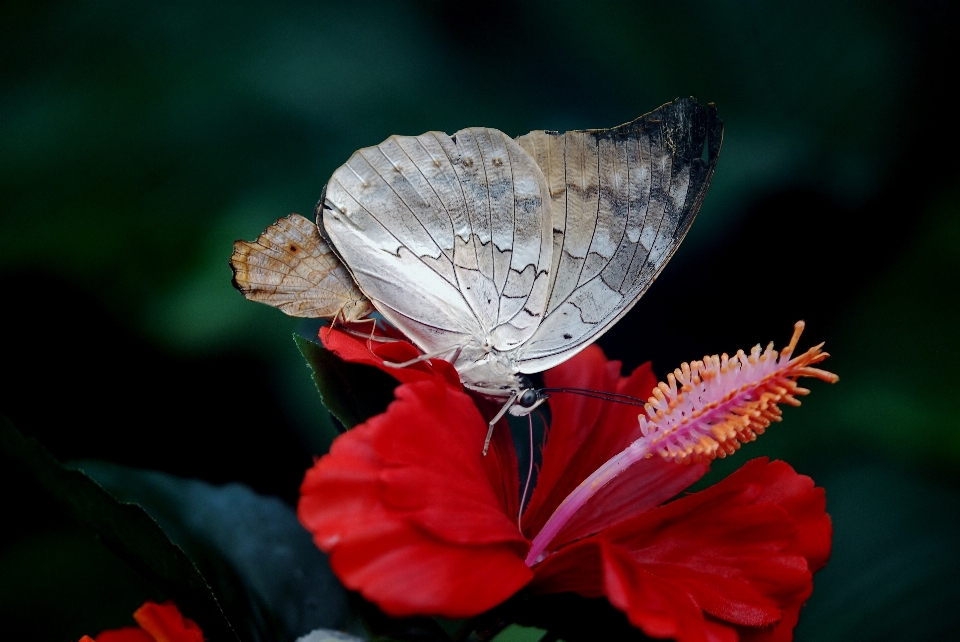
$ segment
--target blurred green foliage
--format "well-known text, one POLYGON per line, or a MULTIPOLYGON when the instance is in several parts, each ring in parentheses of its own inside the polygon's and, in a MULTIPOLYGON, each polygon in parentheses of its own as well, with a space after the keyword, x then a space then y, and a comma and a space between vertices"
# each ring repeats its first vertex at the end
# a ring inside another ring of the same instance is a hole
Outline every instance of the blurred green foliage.
MULTIPOLYGON (((952 411, 960 377, 952 365, 960 355, 960 177, 950 105, 957 21, 948 2, 792 3, 496 1, 484 2, 138 2, 58 0, 3 3, 0 13, 0 268, 9 297, 3 311, 6 383, 0 392, 0 408, 60 457, 101 457, 220 482, 234 479, 292 501, 300 473, 323 447, 327 417, 289 333, 313 334, 317 329, 245 300, 231 288, 228 264, 233 239, 252 239, 268 224, 292 211, 310 215, 328 175, 354 151, 391 135, 492 125, 516 136, 531 130, 613 126, 684 94, 717 103, 727 130, 718 170, 698 221, 669 268, 637 308, 600 342, 609 355, 631 367, 650 357, 659 373, 698 356, 777 338, 782 346, 796 318, 809 321, 805 343, 826 339, 839 385, 814 385, 815 393, 747 453, 781 455, 825 485, 837 529, 836 551, 801 622, 801 639, 926 639, 960 622, 943 600, 960 598, 958 583, 928 564, 911 565, 900 557, 913 504, 940 506, 948 517, 923 526, 936 543, 958 537, 960 421, 952 411), (912 586, 904 614, 936 625, 916 629, 862 577, 853 577, 871 563, 920 571, 877 575, 895 598, 912 586), (115 358, 132 353, 148 355, 147 364, 115 358), (889 627, 860 627, 890 613, 889 627), (172 409, 157 420, 154 405, 172 409), (866 460, 869 480, 856 472, 866 460)), ((61 521, 23 519, 23 526, 3 535, 3 556, 46 563, 38 578, 86 571, 64 558, 86 556, 61 521)), ((79 617, 64 605, 8 605, 43 619, 79 617)), ((941 569, 957 563, 956 551, 933 542, 916 555, 941 555, 941 569)), ((34 510, 5 490, 14 515, 34 510)), ((105 606, 103 627, 118 624, 105 606)))
POLYGON ((879 183, 897 151, 898 140, 876 135, 897 113, 911 56, 892 10, 764 5, 598 3, 586 14, 578 3, 473 4, 453 3, 209 3, 78 2, 47 4, 15 3, 5 8, 2 184, 6 212, 0 230, 0 266, 9 269, 30 266, 67 274, 90 288, 124 317, 162 341, 182 349, 215 350, 251 340, 272 348, 264 333, 283 322, 236 297, 222 277, 231 241, 254 236, 277 217, 294 210, 309 215, 327 177, 353 150, 391 135, 484 124, 518 135, 532 129, 613 126, 682 94, 718 102, 728 130, 720 170, 690 244, 709 243, 756 194, 789 183, 808 184, 855 203, 879 183))
POLYGON ((915 237, 905 243, 894 265, 859 295, 854 310, 843 319, 837 342, 836 368, 850 370, 850 377, 844 381, 843 394, 832 395, 827 403, 813 410, 804 420, 832 425, 832 441, 849 440, 884 451, 889 457, 954 466, 960 461, 960 420, 955 412, 958 375, 949 365, 960 361, 960 335, 957 324, 960 309, 960 183, 955 183, 928 203, 915 237))

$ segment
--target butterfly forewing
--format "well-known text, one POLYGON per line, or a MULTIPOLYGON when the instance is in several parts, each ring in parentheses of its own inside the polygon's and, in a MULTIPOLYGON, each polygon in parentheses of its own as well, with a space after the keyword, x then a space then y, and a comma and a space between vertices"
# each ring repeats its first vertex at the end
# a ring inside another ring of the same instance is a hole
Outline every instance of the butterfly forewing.
POLYGON ((588 345, 626 313, 645 292, 681 242, 701 205, 718 157, 723 128, 712 105, 703 108, 692 99, 680 99, 627 124, 608 130, 571 131, 564 134, 537 131, 518 138, 520 145, 534 157, 546 178, 551 196, 556 271, 551 286, 547 314, 534 335, 524 344, 520 356, 520 371, 535 372, 557 365, 588 345))

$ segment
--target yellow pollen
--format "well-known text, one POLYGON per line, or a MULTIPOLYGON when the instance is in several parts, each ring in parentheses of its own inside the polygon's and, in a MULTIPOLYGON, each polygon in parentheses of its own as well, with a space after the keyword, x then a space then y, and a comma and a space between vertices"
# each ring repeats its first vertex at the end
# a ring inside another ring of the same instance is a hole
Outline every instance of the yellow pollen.
POLYGON ((641 427, 660 456, 680 462, 702 461, 733 454, 743 442, 753 441, 773 422, 781 421, 780 404, 800 406, 799 397, 810 393, 795 382, 799 377, 811 377, 832 383, 839 379, 835 374, 811 366, 825 360, 829 355, 821 350, 822 343, 791 359, 804 327, 803 321, 796 323, 790 343, 778 355, 772 342, 763 351, 758 343, 748 354, 739 349, 731 359, 727 354, 707 356, 702 360, 682 364, 652 391, 652 395, 640 417, 641 427))

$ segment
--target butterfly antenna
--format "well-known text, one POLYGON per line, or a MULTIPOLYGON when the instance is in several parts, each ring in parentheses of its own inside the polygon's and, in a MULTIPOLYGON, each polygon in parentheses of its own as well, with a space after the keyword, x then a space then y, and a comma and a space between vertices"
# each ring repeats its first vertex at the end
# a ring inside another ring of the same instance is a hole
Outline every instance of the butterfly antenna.
POLYGON ((534 455, 533 420, 532 412, 528 417, 529 450, 528 463, 528 471, 522 495, 521 495, 517 519, 518 529, 522 533, 522 528, 521 519, 532 478, 534 455))
POLYGON ((544 394, 558 393, 569 393, 599 399, 616 403, 620 403, 642 407, 646 405, 646 401, 632 396, 616 393, 575 388, 542 388, 537 391, 544 394))

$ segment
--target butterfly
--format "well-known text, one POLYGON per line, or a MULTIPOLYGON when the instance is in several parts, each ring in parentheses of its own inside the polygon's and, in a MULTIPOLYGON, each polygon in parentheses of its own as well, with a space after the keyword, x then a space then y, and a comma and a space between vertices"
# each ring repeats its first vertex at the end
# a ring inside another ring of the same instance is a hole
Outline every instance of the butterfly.
MULTIPOLYGON (((438 131, 416 136, 392 136, 377 146, 361 149, 333 173, 316 208, 317 226, 366 299, 386 319, 425 352, 421 359, 438 357, 453 363, 465 388, 505 402, 490 427, 506 412, 523 416, 544 400, 524 376, 561 364, 594 341, 633 308, 679 246, 701 206, 717 162, 724 128, 713 107, 685 97, 612 129, 532 132, 514 139, 492 128, 467 128, 450 136, 438 131)), ((342 308, 349 297, 340 290, 336 304, 342 308)))
POLYGON ((297 214, 292 214, 271 225, 253 242, 237 240, 229 263, 233 271, 233 284, 246 298, 276 307, 291 316, 314 318, 338 318, 350 323, 367 317, 374 309, 358 288, 349 273, 321 236, 316 224, 297 214))

